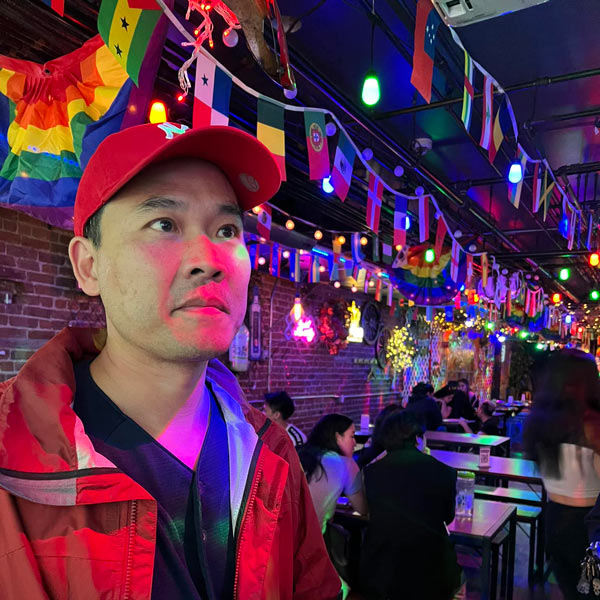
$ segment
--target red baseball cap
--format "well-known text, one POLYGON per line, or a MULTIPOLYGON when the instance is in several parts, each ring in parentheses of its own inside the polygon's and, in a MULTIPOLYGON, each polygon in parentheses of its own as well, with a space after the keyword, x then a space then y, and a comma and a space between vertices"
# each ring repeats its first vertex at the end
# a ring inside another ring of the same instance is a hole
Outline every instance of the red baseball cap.
POLYGON ((191 129, 184 125, 166 122, 158 124, 145 124, 131 127, 111 135, 104 139, 91 157, 80 180, 74 207, 74 234, 82 237, 85 224, 92 215, 112 198, 116 192, 148 165, 178 157, 199 158, 215 164, 223 171, 235 191, 240 208, 245 211, 270 200, 279 189, 281 182, 279 167, 268 148, 252 136, 238 129, 225 126, 212 126, 191 129))

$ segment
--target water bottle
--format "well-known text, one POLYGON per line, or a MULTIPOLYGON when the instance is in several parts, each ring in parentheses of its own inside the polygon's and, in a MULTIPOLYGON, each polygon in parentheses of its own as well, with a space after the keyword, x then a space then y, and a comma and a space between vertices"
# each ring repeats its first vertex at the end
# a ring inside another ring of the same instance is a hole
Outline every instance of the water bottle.
POLYGON ((473 515, 474 491, 475 485, 475 474, 467 471, 458 471, 457 475, 456 492, 456 506, 455 511, 456 517, 462 517, 471 518, 473 515))

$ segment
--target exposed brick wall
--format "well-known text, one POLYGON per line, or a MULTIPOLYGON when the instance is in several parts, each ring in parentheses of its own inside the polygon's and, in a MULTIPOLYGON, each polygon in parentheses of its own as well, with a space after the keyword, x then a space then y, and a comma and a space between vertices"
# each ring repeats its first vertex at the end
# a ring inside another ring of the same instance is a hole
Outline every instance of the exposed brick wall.
POLYGON ((0 208, 0 381, 14 375, 33 352, 69 323, 83 325, 98 325, 103 323, 103 311, 99 301, 89 298, 77 290, 77 285, 73 276, 67 253, 68 242, 71 236, 69 232, 48 226, 41 222, 20 213, 0 208), (5 303, 7 293, 12 300, 10 304, 5 303))

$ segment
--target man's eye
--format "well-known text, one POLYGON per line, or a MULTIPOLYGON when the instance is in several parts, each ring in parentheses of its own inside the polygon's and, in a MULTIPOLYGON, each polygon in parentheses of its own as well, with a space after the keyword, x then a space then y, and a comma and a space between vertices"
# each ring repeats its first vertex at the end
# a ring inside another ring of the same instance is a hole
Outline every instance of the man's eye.
POLYGON ((226 225, 221 227, 218 231, 217 236, 227 239, 232 239, 236 238, 239 234, 239 228, 233 225, 226 225))
POLYGON ((176 228, 174 223, 171 219, 163 218, 155 221, 150 225, 150 228, 156 231, 167 233, 173 232, 176 228))

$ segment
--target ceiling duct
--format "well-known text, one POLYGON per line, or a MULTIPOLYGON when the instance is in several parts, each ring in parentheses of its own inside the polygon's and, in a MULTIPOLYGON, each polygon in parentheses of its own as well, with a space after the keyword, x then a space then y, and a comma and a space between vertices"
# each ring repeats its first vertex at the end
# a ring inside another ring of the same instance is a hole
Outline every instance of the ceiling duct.
POLYGON ((432 1, 438 12, 448 26, 459 27, 479 22, 548 2, 548 0, 432 0, 432 1))

